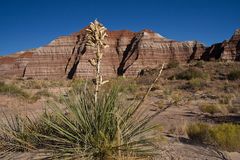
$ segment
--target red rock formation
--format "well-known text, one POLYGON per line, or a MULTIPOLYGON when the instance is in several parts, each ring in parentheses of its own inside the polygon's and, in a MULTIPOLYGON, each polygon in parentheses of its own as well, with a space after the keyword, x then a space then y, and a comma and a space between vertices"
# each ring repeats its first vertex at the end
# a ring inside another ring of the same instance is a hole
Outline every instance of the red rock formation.
POLYGON ((77 37, 73 36, 64 36, 56 39, 51 42, 47 45, 39 48, 35 51, 31 59, 31 60, 28 64, 24 76, 28 78, 44 79, 45 78, 61 78, 65 77, 65 69, 68 59, 70 56, 74 47, 77 37))
POLYGON ((240 59, 240 29, 237 29, 232 37, 228 40, 226 40, 221 43, 217 43, 206 49, 206 52, 203 54, 202 59, 207 60, 217 60, 217 59, 229 61, 235 61, 233 60, 239 61, 240 59))
POLYGON ((0 57, 0 75, 4 77, 10 77, 8 78, 19 77, 23 77, 25 72, 26 67, 30 60, 32 56, 33 52, 28 51, 26 52, 21 52, 14 55, 10 55, 9 57, 0 57))
MULTIPOLYGON (((122 30, 124 31, 116 31, 108 32, 108 36, 107 43, 110 47, 105 50, 104 55, 102 62, 102 73, 104 77, 113 77, 118 75, 135 76, 145 67, 157 67, 161 63, 165 62, 166 63, 172 59, 176 59, 180 61, 185 62, 196 57, 199 58, 204 51, 204 46, 197 42, 178 42, 166 39, 158 34, 148 30, 144 30, 138 33, 122 30)), ((94 71, 91 65, 89 65, 88 60, 94 57, 94 53, 92 49, 88 48, 85 48, 85 37, 84 32, 80 32, 77 36, 78 38, 73 49, 65 70, 65 71, 69 78, 72 78, 74 74, 79 77, 93 77, 94 71)))
MULTIPOLYGON (((222 59, 236 60, 239 59, 239 52, 240 48, 239 39, 239 31, 235 33, 233 37, 230 40, 220 44, 217 44, 211 47, 206 51, 204 45, 196 41, 179 42, 168 39, 150 30, 143 30, 137 33, 125 30, 119 31, 108 31, 107 44, 111 47, 105 49, 101 69, 104 77, 113 77, 118 75, 133 76, 137 76, 140 71, 144 68, 150 67, 151 68, 158 66, 164 62, 167 63, 171 60, 177 60, 181 62, 187 62, 191 60, 203 58, 207 60, 213 57, 217 59, 219 54, 222 59)), ((94 51, 92 48, 86 47, 86 37, 85 29, 81 30, 81 31, 68 36, 63 36, 56 39, 47 45, 36 49, 30 52, 25 52, 13 57, 4 57, 0 58, 0 75, 13 75, 18 77, 33 78, 37 79, 68 78, 79 77, 90 78, 94 76, 94 70, 88 61, 90 59, 94 57, 94 51)))

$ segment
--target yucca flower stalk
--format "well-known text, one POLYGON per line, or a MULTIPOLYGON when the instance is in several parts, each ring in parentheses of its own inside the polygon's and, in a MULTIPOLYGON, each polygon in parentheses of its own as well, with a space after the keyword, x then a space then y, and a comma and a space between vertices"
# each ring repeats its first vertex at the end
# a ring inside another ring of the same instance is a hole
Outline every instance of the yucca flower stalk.
POLYGON ((106 83, 108 81, 102 81, 102 76, 100 70, 100 66, 103 55, 103 49, 109 46, 105 44, 105 39, 107 36, 106 30, 107 30, 103 25, 96 20, 93 22, 91 22, 89 28, 86 29, 87 33, 87 46, 89 46, 95 49, 95 53, 96 57, 92 59, 89 60, 89 63, 94 67, 96 71, 95 82, 95 104, 97 103, 99 88, 102 84, 106 83))

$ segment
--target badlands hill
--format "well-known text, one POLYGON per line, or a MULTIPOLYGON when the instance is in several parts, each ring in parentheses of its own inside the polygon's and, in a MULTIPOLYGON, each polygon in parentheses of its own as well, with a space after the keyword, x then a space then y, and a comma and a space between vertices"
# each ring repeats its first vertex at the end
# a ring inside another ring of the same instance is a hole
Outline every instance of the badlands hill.
MULTIPOLYGON (((181 62, 188 62, 192 60, 198 60, 202 59, 207 61, 211 60, 238 61, 240 60, 240 29, 237 29, 231 38, 220 43, 213 44, 212 46, 208 47, 197 41, 192 41, 180 42, 166 38, 150 30, 143 30, 139 32, 132 32, 127 30, 113 31, 108 31, 107 44, 111 47, 105 49, 104 53, 102 70, 103 76, 107 77, 126 76, 137 76, 141 70, 148 67, 153 68, 158 66, 163 62, 167 63, 170 61, 175 60, 181 62)), ((67 79, 65 78, 71 79, 76 76, 77 77, 90 78, 95 74, 93 69, 87 61, 95 55, 92 49, 86 46, 86 33, 84 28, 78 32, 65 36, 58 37, 47 45, 42 47, 16 53, 9 56, 0 57, 0 77, 35 79, 67 79)))

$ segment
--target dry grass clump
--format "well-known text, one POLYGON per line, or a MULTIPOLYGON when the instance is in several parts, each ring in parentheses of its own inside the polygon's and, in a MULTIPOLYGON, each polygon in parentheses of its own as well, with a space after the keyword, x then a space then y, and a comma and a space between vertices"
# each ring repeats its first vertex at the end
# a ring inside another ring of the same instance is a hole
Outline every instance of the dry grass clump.
POLYGON ((239 105, 229 104, 231 105, 221 104, 205 104, 199 107, 202 112, 212 114, 210 115, 218 114, 216 113, 227 115, 225 114, 232 113, 236 114, 240 113, 240 107, 239 105))
POLYGON ((239 80, 240 78, 240 70, 238 69, 234 70, 232 70, 227 76, 228 79, 231 80, 239 80))
POLYGON ((29 93, 31 92, 26 92, 25 90, 21 88, 16 85, 12 84, 7 84, 3 82, 0 82, 0 94, 9 95, 9 96, 13 96, 21 98, 27 102, 29 103, 33 103, 42 98, 43 97, 54 97, 55 99, 55 96, 50 93, 47 89, 42 89, 38 91, 34 94, 29 93))
POLYGON ((227 94, 227 93, 224 94, 219 97, 219 102, 221 105, 225 105, 229 113, 233 113, 236 114, 240 113, 240 99, 238 94, 233 92, 231 94, 227 94))
POLYGON ((8 95, 10 96, 14 96, 22 98, 27 99, 31 96, 30 95, 22 89, 17 86, 13 84, 7 84, 3 82, 0 82, 0 94, 8 95))
POLYGON ((205 80, 198 78, 194 78, 196 79, 192 79, 186 82, 187 83, 182 86, 180 86, 180 89, 189 90, 196 90, 205 89, 203 88, 207 86, 206 80, 205 80))
POLYGON ((22 82, 18 85, 22 88, 25 89, 37 89, 46 88, 47 87, 46 83, 42 82, 44 81, 36 80, 26 80, 24 81, 20 81, 22 82))
POLYGON ((119 77, 114 79, 113 79, 109 81, 110 82, 103 87, 106 88, 112 88, 112 87, 117 85, 119 89, 120 92, 133 94, 134 93, 136 92, 139 86, 138 85, 134 79, 130 79, 130 78, 127 79, 123 77, 119 77))
POLYGON ((52 97, 57 98, 46 89, 43 89, 37 92, 30 98, 30 102, 35 102, 43 97, 48 97, 46 98, 52 97))
POLYGON ((168 70, 169 69, 173 68, 177 68, 179 66, 179 62, 176 60, 170 60, 168 64, 167 65, 168 70))
POLYGON ((17 82, 20 87, 24 89, 38 89, 58 87, 62 87, 67 85, 67 82, 65 82, 62 80, 26 80, 22 81, 19 81, 17 82))
POLYGON ((161 67, 160 65, 159 67, 153 68, 148 67, 144 69, 141 70, 136 80, 137 84, 142 85, 151 85, 155 78, 153 77, 156 77, 158 74, 161 67))
POLYGON ((199 106, 200 111, 205 112, 203 113, 208 113, 213 115, 214 114, 220 113, 221 114, 227 114, 231 113, 236 114, 240 113, 240 102, 239 95, 237 93, 233 93, 229 94, 225 93, 227 94, 219 94, 218 97, 218 101, 217 101, 214 103, 204 103, 199 106))
POLYGON ((239 97, 237 98, 232 99, 229 103, 228 108, 229 113, 233 113, 238 114, 240 113, 240 102, 239 97))
POLYGON ((239 114, 240 112, 240 106, 238 105, 234 106, 236 105, 229 105, 227 108, 229 113, 239 114))
POLYGON ((79 79, 75 79, 70 82, 72 83, 69 83, 70 90, 69 91, 69 92, 74 91, 75 92, 79 92, 83 89, 85 85, 88 85, 88 87, 92 88, 92 83, 88 82, 87 80, 79 79))
POLYGON ((204 123, 195 123, 197 124, 192 124, 187 127, 187 131, 188 137, 198 143, 207 143, 209 139, 210 136, 209 131, 209 125, 208 125, 204 123))
POLYGON ((207 103, 202 104, 199 108, 201 112, 202 110, 202 112, 211 114, 211 115, 219 113, 223 114, 227 114, 228 112, 227 105, 221 104, 207 103))
POLYGON ((230 94, 225 93, 225 94, 220 95, 219 99, 219 103, 222 104, 230 104, 232 100, 235 96, 236 95, 230 94))
POLYGON ((167 131, 171 134, 173 134, 179 136, 185 136, 186 135, 186 131, 187 125, 186 121, 184 121, 181 123, 177 122, 177 124, 172 124, 169 130, 167 131))
MULTIPOLYGON (((108 83, 107 83, 102 86, 101 85, 101 90, 108 91, 109 91, 109 88, 111 88, 115 86, 119 86, 118 87, 119 92, 125 93, 129 93, 132 94, 136 92, 139 86, 138 85, 134 79, 121 77, 117 77, 117 78, 110 79, 108 83)), ((94 86, 92 82, 93 81, 89 81, 80 79, 76 79, 71 82, 69 86, 71 88, 69 92, 73 91, 78 92, 79 92, 85 88, 86 88, 86 84, 89 89, 91 88, 91 90, 94 86)))
POLYGON ((196 142, 215 146, 221 149, 223 149, 229 151, 240 151, 240 125, 234 124, 220 124, 212 126, 202 123, 196 123, 188 126, 187 131, 189 138, 196 142))

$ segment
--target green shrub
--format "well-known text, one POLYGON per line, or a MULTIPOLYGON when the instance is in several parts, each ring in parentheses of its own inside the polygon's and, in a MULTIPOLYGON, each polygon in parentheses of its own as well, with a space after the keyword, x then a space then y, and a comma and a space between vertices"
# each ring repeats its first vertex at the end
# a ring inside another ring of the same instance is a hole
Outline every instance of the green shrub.
POLYGON ((179 66, 179 62, 176 60, 170 60, 168 64, 167 63, 167 68, 170 68, 168 69, 173 68, 177 68, 179 66))
POLYGON ((204 64, 204 61, 200 60, 199 62, 198 60, 194 66, 197 67, 202 68, 204 64))
POLYGON ((94 96, 91 92, 83 91, 79 92, 78 94, 74 93, 69 94, 64 100, 64 111, 57 103, 50 103, 51 112, 46 112, 43 117, 34 121, 29 118, 28 119, 14 118, 7 121, 10 122, 0 128, 0 142, 2 146, 0 150, 6 153, 17 151, 29 151, 43 149, 46 155, 50 156, 49 159, 56 159, 73 158, 83 159, 87 158, 97 160, 114 159, 120 155, 127 156, 125 155, 132 154, 137 157, 150 157, 155 151, 155 147, 154 142, 158 140, 154 130, 159 126, 149 126, 149 122, 158 114, 142 115, 142 110, 138 110, 138 105, 123 106, 117 101, 118 93, 116 89, 114 89, 109 93, 99 93, 98 103, 95 105, 94 96))
POLYGON ((187 131, 189 138, 196 142, 204 143, 206 144, 213 145, 221 149, 229 151, 240 151, 240 125, 234 124, 220 124, 213 126, 201 123, 195 123, 197 124, 192 124, 188 126, 187 131))
POLYGON ((204 81, 203 81, 200 79, 193 79, 189 81, 189 85, 194 89, 198 89, 204 87, 205 85, 204 81))
POLYGON ((240 79, 240 70, 234 70, 230 72, 227 76, 228 79, 231 80, 236 80, 240 79))
POLYGON ((185 80, 189 80, 197 78, 201 78, 203 79, 207 78, 208 75, 204 73, 200 70, 198 69, 197 69, 192 68, 188 69, 180 73, 175 76, 177 78, 175 79, 185 80))
POLYGON ((0 82, 0 94, 11 95, 11 96, 15 96, 23 98, 29 98, 29 94, 20 88, 15 85, 11 84, 5 84, 4 82, 0 82))
POLYGON ((180 88, 184 89, 197 90, 204 88, 206 86, 206 82, 201 79, 197 78, 196 79, 192 79, 186 83, 183 87, 180 88))

